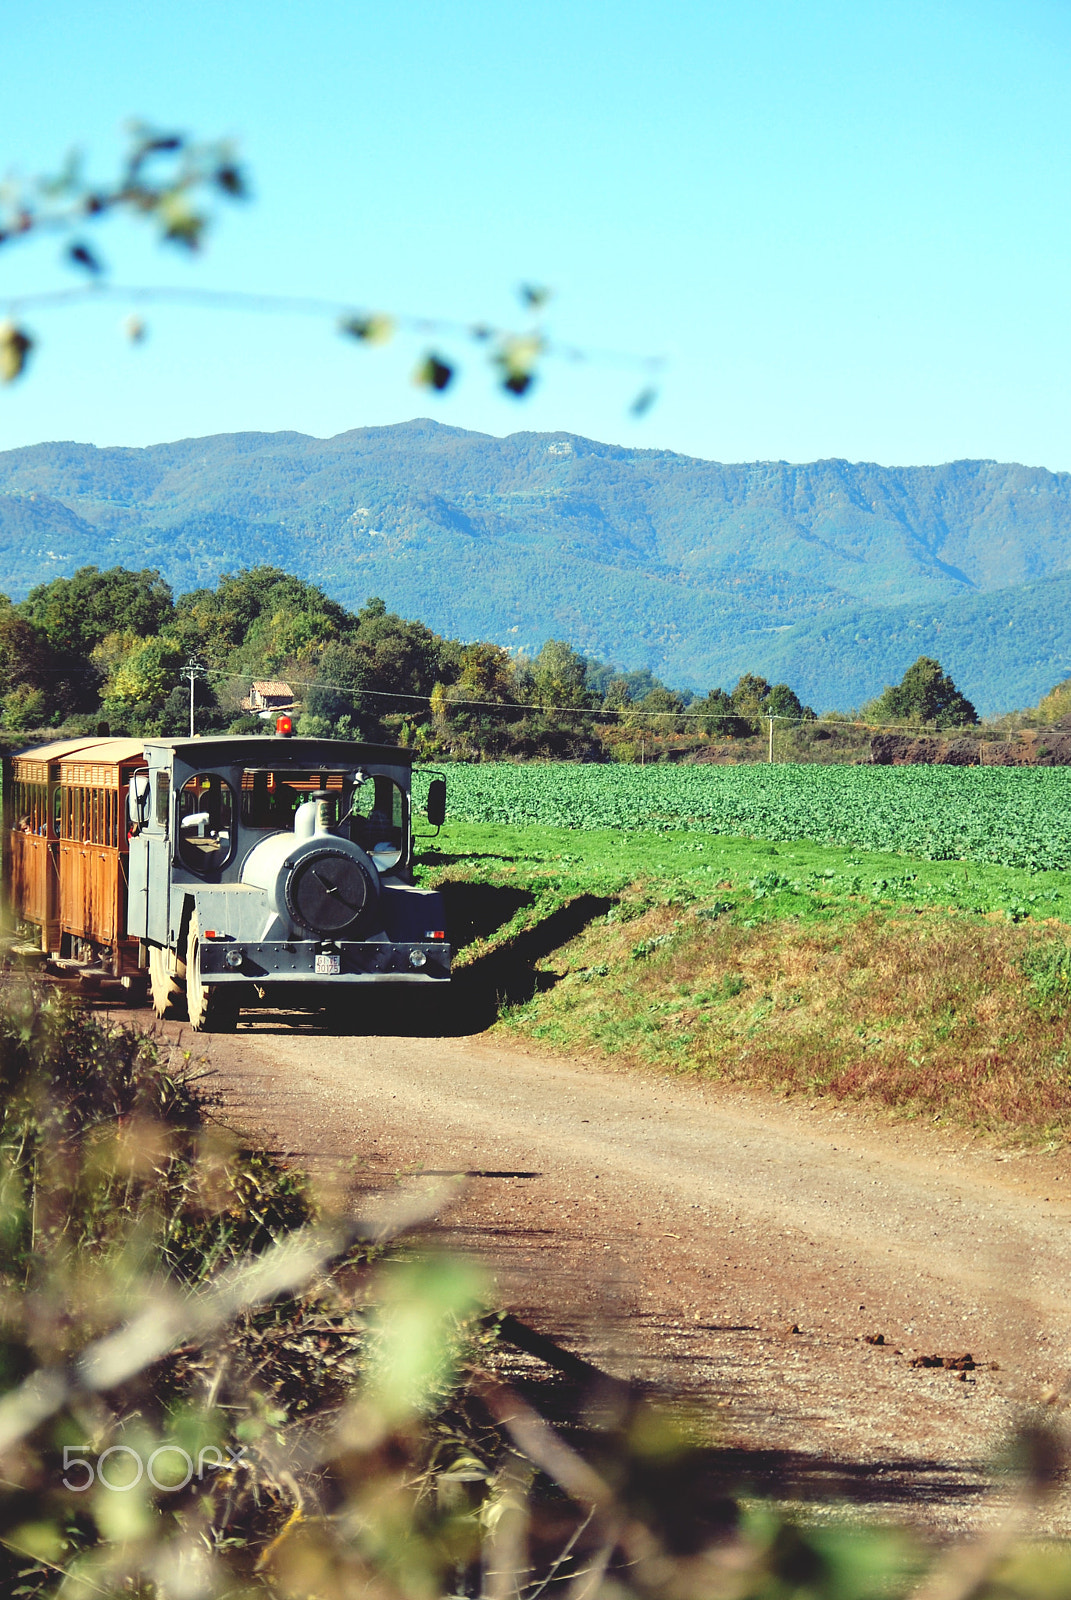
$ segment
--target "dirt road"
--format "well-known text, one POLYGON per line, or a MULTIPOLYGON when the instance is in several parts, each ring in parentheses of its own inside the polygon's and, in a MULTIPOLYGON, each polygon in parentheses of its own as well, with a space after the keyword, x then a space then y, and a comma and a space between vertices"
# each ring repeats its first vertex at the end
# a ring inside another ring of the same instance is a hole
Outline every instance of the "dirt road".
MULTIPOLYGON (((265 1013, 230 1038, 184 1035, 183 1043, 206 1052, 234 1122, 266 1132, 275 1147, 323 1173, 353 1164, 359 1186, 378 1188, 413 1170, 473 1173, 443 1226, 452 1241, 481 1258, 496 1281, 498 1301, 609 1372, 656 1382, 696 1409, 717 1435, 765 1460, 794 1460, 800 1484, 836 1481, 860 1502, 951 1531, 992 1515, 984 1494, 993 1449, 1021 1411, 1064 1382, 1071 1355, 1071 1162, 1064 1153, 1020 1155, 937 1130, 896 1127, 859 1113, 771 1100, 499 1047, 485 1040, 332 1036, 305 1019, 265 1013), (912 1367, 914 1356, 970 1352, 978 1366, 968 1372, 912 1367)), ((1057 1502, 1046 1524, 1068 1530, 1071 1518, 1057 1502)))

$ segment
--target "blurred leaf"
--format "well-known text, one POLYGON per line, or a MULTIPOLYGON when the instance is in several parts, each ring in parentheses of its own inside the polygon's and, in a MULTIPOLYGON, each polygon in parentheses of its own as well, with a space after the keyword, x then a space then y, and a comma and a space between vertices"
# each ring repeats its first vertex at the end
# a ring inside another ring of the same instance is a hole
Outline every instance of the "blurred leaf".
POLYGON ((184 192, 174 189, 165 192, 153 207, 161 224, 164 240, 178 244, 195 252, 200 246, 208 220, 192 206, 184 192))
POLYGON ((27 1554, 38 1560, 55 1563, 64 1551, 64 1538, 53 1522, 38 1521, 17 1526, 5 1534, 5 1542, 16 1551, 27 1554))
POLYGON ((534 381, 534 368, 543 349, 543 342, 537 335, 527 336, 508 336, 503 338, 491 357, 492 363, 500 369, 502 388, 518 397, 527 393, 534 381))
POLYGON ((655 404, 659 396, 659 390, 654 385, 646 385, 632 401, 628 411, 632 417, 639 419, 646 415, 655 404))
POLYGON ((0 324, 0 382, 10 383, 20 376, 24 370, 34 342, 31 336, 9 319, 0 324))
POLYGON ((430 351, 419 364, 414 373, 414 382, 423 387, 427 387, 439 392, 445 391, 454 377, 454 367, 430 351))
POLYGON ((102 263, 89 246, 79 240, 68 246, 67 255, 71 262, 83 268, 93 276, 100 276, 104 269, 102 263))
POLYGON ((395 330, 395 321, 389 315, 378 313, 356 314, 340 319, 338 326, 340 331, 360 341, 372 344, 381 344, 389 341, 395 330))
POLYGON ((219 166, 216 171, 214 180, 217 187, 231 198, 238 199, 248 198, 249 192, 247 182, 241 169, 233 163, 226 163, 219 166))
POLYGON ((372 1325, 365 1394, 389 1422, 398 1422, 426 1411, 441 1403, 452 1382, 461 1346, 464 1320, 479 1309, 481 1280, 468 1262, 445 1259, 397 1264, 379 1275, 384 1295, 372 1325))
POLYGON ((521 302, 526 308, 534 310, 539 309, 546 305, 552 297, 553 291, 544 286, 524 284, 519 287, 518 294, 521 302))
POLYGON ((76 193, 81 186, 82 155, 78 149, 74 148, 66 156, 63 167, 55 177, 38 180, 38 186, 41 193, 49 198, 59 198, 76 193))

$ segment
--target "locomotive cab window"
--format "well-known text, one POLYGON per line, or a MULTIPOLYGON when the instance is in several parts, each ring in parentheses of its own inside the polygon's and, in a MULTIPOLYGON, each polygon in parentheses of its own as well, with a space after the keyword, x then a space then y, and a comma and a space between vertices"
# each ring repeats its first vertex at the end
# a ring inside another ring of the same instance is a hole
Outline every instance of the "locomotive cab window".
POLYGON ((355 791, 351 805, 350 838, 367 852, 380 871, 389 871, 403 859, 406 842, 406 798, 400 787, 387 776, 378 775, 369 779, 355 791))
POLYGON ((156 795, 155 818, 157 825, 161 826, 166 832, 168 828, 170 803, 170 774, 165 772, 159 772, 156 778, 156 795))
POLYGON ((179 853, 183 863, 193 871, 202 875, 219 870, 231 857, 234 841, 233 798, 231 788, 217 773, 202 773, 187 780, 178 795, 178 833, 179 853))

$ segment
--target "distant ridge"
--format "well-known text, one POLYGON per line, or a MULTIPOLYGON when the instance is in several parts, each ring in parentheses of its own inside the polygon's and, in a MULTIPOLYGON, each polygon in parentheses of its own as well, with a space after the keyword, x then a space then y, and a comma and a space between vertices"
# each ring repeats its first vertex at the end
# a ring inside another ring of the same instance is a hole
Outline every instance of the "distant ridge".
POLYGON ((1071 475, 987 460, 898 469, 839 460, 725 465, 660 451, 628 449, 560 433, 517 433, 502 439, 421 420, 319 440, 293 432, 220 435, 133 450, 51 442, 0 454, 0 588, 20 599, 34 583, 85 564, 156 566, 179 591, 214 581, 221 572, 266 561, 316 581, 349 606, 381 593, 391 607, 452 634, 534 649, 552 635, 626 666, 647 665, 667 681, 700 689, 730 682, 747 668, 786 678, 818 706, 846 708, 898 677, 920 651, 936 654, 981 710, 1000 710, 1036 699, 1071 667, 1071 475))

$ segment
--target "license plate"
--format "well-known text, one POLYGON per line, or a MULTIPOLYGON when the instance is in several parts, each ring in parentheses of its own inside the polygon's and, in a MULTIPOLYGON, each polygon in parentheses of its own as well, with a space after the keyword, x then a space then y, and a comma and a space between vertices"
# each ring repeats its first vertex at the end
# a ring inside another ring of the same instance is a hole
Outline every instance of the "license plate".
POLYGON ((315 957, 315 974, 336 975, 340 973, 340 956, 336 954, 317 953, 315 957))

